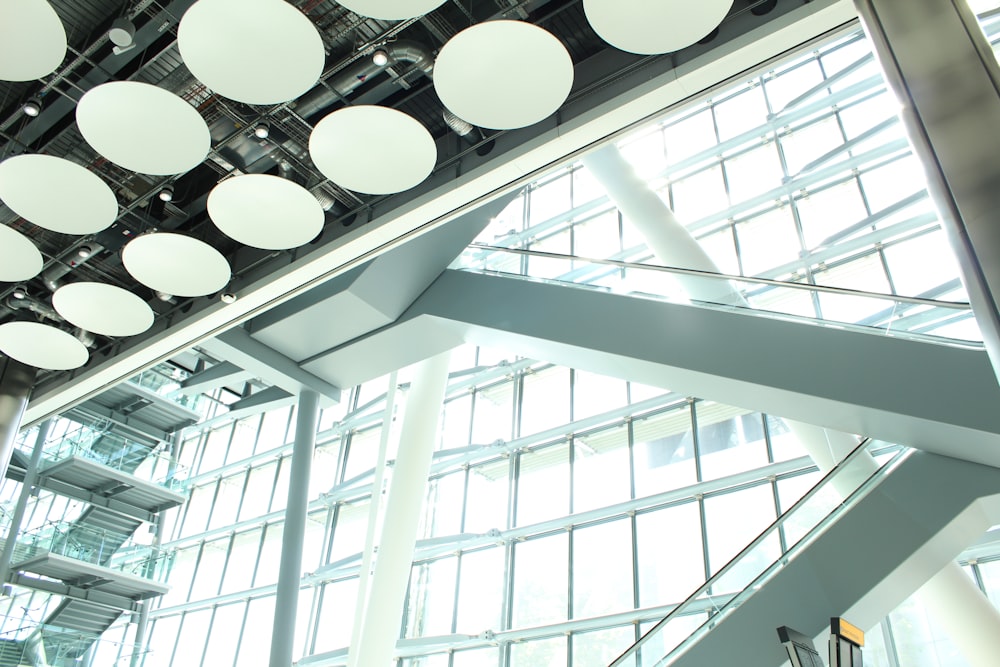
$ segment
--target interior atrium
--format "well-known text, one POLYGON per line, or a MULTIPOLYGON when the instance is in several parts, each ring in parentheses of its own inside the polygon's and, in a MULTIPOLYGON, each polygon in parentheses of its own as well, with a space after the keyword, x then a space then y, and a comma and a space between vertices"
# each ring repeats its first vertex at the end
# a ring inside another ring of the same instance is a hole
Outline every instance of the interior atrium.
MULTIPOLYGON (((989 667, 1000 645, 1000 394, 990 340, 996 331, 983 315, 902 104, 853 3, 831 0, 663 2, 678 22, 635 28, 642 1, 562 0, 0 0, 0 432, 8 441, 0 499, 0 667, 386 667, 625 667, 786 664, 775 628, 788 624, 824 643, 830 616, 843 616, 865 630, 864 663, 878 667, 989 667), (66 37, 50 71, 15 78, 44 42, 15 25, 36 10, 41 25, 55 15, 66 37), (638 34, 671 46, 622 45, 638 34)), ((989 47, 1000 42, 999 3, 933 0, 978 23, 989 47)))

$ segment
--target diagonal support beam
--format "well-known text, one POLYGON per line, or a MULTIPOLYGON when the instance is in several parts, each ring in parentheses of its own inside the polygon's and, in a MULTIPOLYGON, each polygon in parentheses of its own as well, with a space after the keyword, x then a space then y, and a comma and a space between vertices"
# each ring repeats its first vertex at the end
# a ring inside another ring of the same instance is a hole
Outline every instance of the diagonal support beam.
POLYGON ((204 393, 223 386, 241 383, 253 378, 253 374, 227 361, 225 361, 190 376, 182 382, 178 394, 191 394, 204 393))
POLYGON ((200 346, 208 353, 242 368, 271 385, 279 387, 292 396, 306 390, 314 391, 329 402, 340 403, 340 389, 298 366, 295 362, 266 345, 254 339, 242 327, 236 327, 220 334, 214 338, 202 342, 200 346))

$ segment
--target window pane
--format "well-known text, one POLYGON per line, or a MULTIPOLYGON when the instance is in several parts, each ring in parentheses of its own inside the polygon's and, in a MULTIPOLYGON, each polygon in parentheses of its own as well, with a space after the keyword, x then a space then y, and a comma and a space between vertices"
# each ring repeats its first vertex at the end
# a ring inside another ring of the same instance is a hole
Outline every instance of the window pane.
POLYGON ((514 628, 529 627, 567 620, 568 578, 568 536, 563 533, 514 544, 513 624, 514 628))
POLYGON ((656 511, 639 514, 636 518, 638 564, 639 568, 639 603, 641 607, 647 607, 681 602, 706 579, 704 565, 700 515, 697 503, 690 502, 684 504, 656 511))
MULTIPOLYGON (((775 520, 774 496, 771 485, 765 484, 704 498, 709 558, 712 573, 716 573, 775 520)), ((759 573, 778 557, 780 546, 775 533, 769 540, 760 545, 722 578, 713 588, 713 593, 731 592, 743 589, 759 573)))
POLYGON ((573 667, 605 667, 626 650, 636 641, 634 626, 626 626, 591 632, 574 634, 572 638, 573 644, 573 667))
POLYGON ((573 502, 573 511, 577 513, 629 500, 631 494, 628 440, 628 432, 624 424, 593 433, 579 436, 574 439, 573 502))
POLYGON ((519 456, 519 469, 517 507, 517 525, 526 525, 569 514, 569 447, 566 442, 529 451, 522 452, 519 456))
POLYGON ((695 457, 689 405, 680 408, 645 419, 633 421, 636 497, 642 497, 696 483, 695 457))
POLYGON ((564 636, 548 639, 512 644, 510 648, 510 667, 561 667, 567 665, 566 644, 567 640, 564 636))
POLYGON ((452 619, 454 608, 458 558, 450 557, 416 565, 411 570, 406 617, 405 637, 418 637, 451 634, 452 619))
POLYGON ((456 619, 457 624, 456 631, 465 634, 477 635, 486 630, 496 630, 501 628, 501 613, 504 587, 504 549, 497 547, 462 554, 462 558, 456 619))
POLYGON ((574 618, 594 617, 633 608, 632 537, 631 522, 625 518, 611 522, 573 530, 573 593, 574 618))
POLYGON ((699 442, 698 446, 703 480, 714 479, 767 465, 768 460, 764 435, 762 417, 759 413, 749 413, 741 409, 707 401, 696 403, 699 442))

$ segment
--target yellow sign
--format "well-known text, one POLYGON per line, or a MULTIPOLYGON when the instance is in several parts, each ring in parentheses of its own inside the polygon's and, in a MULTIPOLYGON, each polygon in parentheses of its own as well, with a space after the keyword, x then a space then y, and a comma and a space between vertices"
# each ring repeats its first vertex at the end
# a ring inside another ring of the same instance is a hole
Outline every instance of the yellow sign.
POLYGON ((850 641, 859 646, 864 647, 864 632, 852 624, 841 618, 832 618, 832 631, 836 634, 850 641))

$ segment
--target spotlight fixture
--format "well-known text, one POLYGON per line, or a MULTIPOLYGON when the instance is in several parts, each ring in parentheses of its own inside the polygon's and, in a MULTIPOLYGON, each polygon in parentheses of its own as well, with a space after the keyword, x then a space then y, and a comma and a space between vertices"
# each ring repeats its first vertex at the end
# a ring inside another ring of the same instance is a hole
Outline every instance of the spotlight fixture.
POLYGON ((382 67, 388 64, 389 58, 388 53, 383 49, 380 48, 375 50, 372 56, 372 60, 373 64, 379 67, 382 67))
POLYGON ((114 20, 108 34, 110 41, 116 46, 120 48, 126 48, 133 45, 135 30, 135 25, 127 18, 121 17, 114 20))
POLYGON ((89 258, 93 253, 93 248, 88 245, 81 245, 77 250, 78 256, 82 258, 89 258))
POLYGON ((24 114, 30 117, 36 117, 40 114, 42 107, 42 101, 37 97, 30 97, 22 106, 22 110, 24 114))
POLYGON ((159 191, 158 195, 159 199, 164 202, 170 202, 173 200, 174 194, 173 188, 170 186, 165 186, 159 191))
POLYGON ((269 124, 265 122, 260 122, 255 125, 253 129, 254 135, 259 139, 268 139, 270 130, 269 124))
POLYGON ((27 288, 22 284, 17 284, 14 288, 12 292, 12 296, 16 299, 25 299, 27 296, 27 288))
POLYGON ((221 301, 226 304, 230 304, 234 303, 237 299, 237 294, 230 292, 223 292, 220 296, 221 301))

